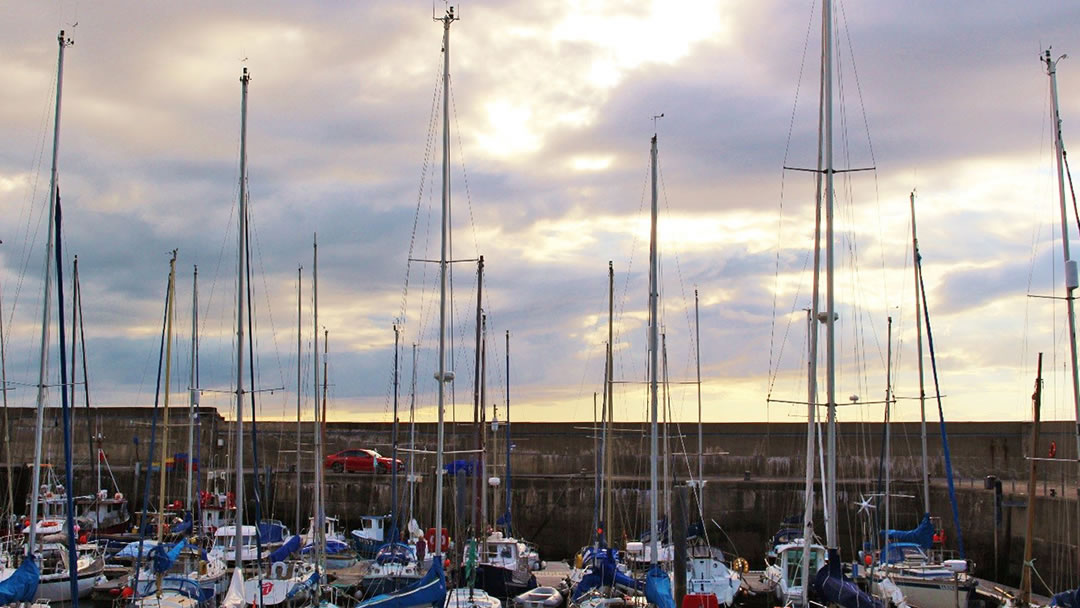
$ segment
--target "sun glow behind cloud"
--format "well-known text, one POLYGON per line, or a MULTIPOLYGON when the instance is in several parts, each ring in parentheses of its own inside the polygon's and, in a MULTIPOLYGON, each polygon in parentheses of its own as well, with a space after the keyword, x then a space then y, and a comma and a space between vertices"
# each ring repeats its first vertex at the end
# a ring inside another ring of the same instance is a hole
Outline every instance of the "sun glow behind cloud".
MULTIPOLYGON (((808 11, 779 4, 574 2, 471 2, 454 30, 453 117, 468 174, 454 181, 455 203, 470 202, 455 214, 457 252, 486 254, 492 325, 515 333, 514 389, 522 418, 586 418, 606 334, 606 260, 615 260, 619 373, 640 380, 648 225, 641 201, 644 142, 652 103, 669 112, 662 150, 667 194, 659 222, 671 357, 681 372, 690 351, 685 296, 700 288, 708 418, 796 419, 805 413, 762 405, 774 373, 777 391, 804 392, 804 336, 812 210, 789 178, 781 221, 775 200, 786 129, 808 11)), ((219 6, 199 12, 118 2, 85 12, 65 75, 65 128, 61 159, 69 237, 100 297, 87 299, 88 335, 116 343, 90 346, 104 403, 144 403, 146 392, 122 373, 158 333, 161 253, 179 245, 183 264, 197 260, 208 282, 224 249, 217 299, 209 305, 222 319, 206 331, 206 357, 219 363, 231 357, 229 291, 239 116, 239 69, 253 69, 250 158, 264 284, 260 362, 285 361, 294 313, 295 262, 310 259, 308 234, 325 234, 320 320, 331 332, 336 418, 384 418, 391 322, 398 313, 418 175, 433 162, 423 154, 431 91, 441 65, 439 25, 399 3, 365 3, 313 13, 270 3, 248 19, 246 6, 219 6)), ((1002 58, 1048 37, 1069 37, 1070 15, 1063 7, 1032 9, 1037 18, 980 33, 993 42, 945 64, 922 60, 920 47, 948 53, 958 41, 937 31, 970 8, 941 5, 912 16, 867 5, 851 15, 879 172, 851 175, 856 195, 839 205, 837 302, 842 314, 842 394, 872 394, 883 386, 884 316, 894 315, 899 384, 910 394, 914 339, 907 193, 916 186, 923 264, 950 416, 1024 417, 1034 351, 1062 351, 1062 313, 1050 302, 1031 303, 1024 291, 1061 295, 1056 193, 1035 123, 1028 139, 1016 135, 1038 119, 1046 79, 1028 54, 1019 69, 1002 58), (1011 92, 994 89, 994 104, 972 104, 985 90, 967 83, 998 83, 1015 82, 1011 92), (1050 34, 1036 21, 1060 13, 1060 30, 1050 34), (939 45, 910 48, 912 31, 939 45), (923 91, 933 107, 924 109, 909 91, 923 91)), ((11 218, 35 179, 26 160, 44 137, 32 133, 49 95, 57 19, 35 6, 11 21, 24 25, 1 43, 0 75, 14 93, 3 112, 11 141, 1 160, 0 201, 11 218)), ((433 274, 414 265, 406 326, 430 350, 433 274)), ((19 269, 17 234, 3 234, 5 304, 19 269)), ((17 342, 36 325, 21 309, 35 304, 27 286, 10 329, 17 342)), ((466 267, 458 266, 456 320, 470 319, 466 267)), ((1076 86, 1063 74, 1063 115, 1075 116, 1076 86)), ((433 258, 432 229, 415 233, 418 256, 433 258)), ((628 391, 620 415, 639 417, 638 397, 628 391)), ((438 178, 425 184, 423 204, 433 190, 437 218, 438 178)), ((794 133, 813 140, 813 120, 794 133)), ((420 365, 430 391, 430 357, 420 365)), ((810 61, 802 85, 814 79, 810 61)))

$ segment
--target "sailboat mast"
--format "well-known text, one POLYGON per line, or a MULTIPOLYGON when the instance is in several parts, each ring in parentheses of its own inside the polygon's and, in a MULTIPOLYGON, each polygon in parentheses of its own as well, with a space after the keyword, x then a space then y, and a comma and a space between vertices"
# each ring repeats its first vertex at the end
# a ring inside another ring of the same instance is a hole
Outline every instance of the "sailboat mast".
POLYGON ((1038 353, 1037 376, 1032 398, 1033 408, 1033 424, 1031 441, 1027 504, 1026 525, 1022 578, 1020 588, 1020 606, 1030 606, 1033 567, 1032 558, 1034 532, 1036 485, 1037 481, 1037 460, 1035 456, 1040 440, 1041 407, 1042 381, 1042 353, 1038 353))
POLYGON ((512 494, 511 455, 512 446, 511 443, 511 422, 510 375, 510 332, 506 329, 505 336, 506 390, 506 429, 505 433, 506 439, 506 471, 505 496, 506 502, 505 519, 506 521, 505 526, 507 535, 511 537, 513 533, 512 524, 511 501, 512 494))
POLYGON ((409 489, 409 519, 412 520, 414 516, 414 505, 416 480, 415 471, 415 441, 416 437, 415 420, 415 406, 417 367, 417 344, 413 342, 412 349, 412 363, 410 393, 410 408, 409 412, 410 430, 409 471, 408 477, 409 489))
POLYGON ((608 541, 608 546, 612 546, 614 538, 613 531, 614 520, 613 515, 612 493, 613 479, 613 454, 611 436, 614 431, 613 404, 613 304, 614 280, 613 263, 609 260, 608 276, 609 298, 608 333, 608 344, 606 354, 606 370, 605 403, 607 412, 603 445, 604 457, 604 483, 605 489, 602 501, 604 506, 604 521, 605 537, 608 541))
MULTIPOLYGON (((886 371, 885 412, 884 418, 885 424, 884 467, 884 530, 891 529, 890 521, 891 509, 890 493, 891 487, 891 419, 892 397, 891 383, 892 361, 892 317, 888 316, 886 371)), ((889 556, 889 536, 886 532, 884 542, 884 555, 889 556)))
POLYGON ((3 326, 3 307, 0 303, 0 378, 3 406, 4 444, 5 452, 7 499, 7 507, 4 515, 14 515, 13 484, 13 472, 11 454, 10 425, 8 415, 8 402, 7 393, 8 389, 6 377, 6 343, 3 326))
MULTIPOLYGON (((165 463, 168 452, 169 424, 169 403, 171 375, 172 330, 175 313, 175 266, 177 253, 174 248, 170 262, 170 270, 168 284, 166 328, 166 344, 164 390, 163 423, 163 438, 160 463, 160 480, 157 534, 157 544, 161 544, 163 539, 165 523, 164 517, 166 505, 166 468, 165 463)), ((161 598, 163 572, 157 572, 157 597, 161 598)), ((237 563, 240 563, 238 555, 237 563)))
POLYGON ((301 427, 302 395, 302 367, 301 363, 302 353, 302 266, 298 266, 297 296, 297 361, 296 418, 297 422, 296 439, 296 483, 295 534, 301 534, 301 519, 302 477, 301 469, 302 459, 301 449, 302 443, 301 427))
POLYGON ((669 414, 670 405, 668 367, 666 343, 666 332, 661 334, 661 348, 663 396, 661 403, 663 427, 662 435, 663 443, 663 482, 664 512, 666 518, 670 518, 672 505, 671 496, 670 463, 669 414))
POLYGON ((696 368, 696 379, 698 414, 698 476, 697 480, 699 485, 699 503, 703 492, 704 483, 703 472, 703 438, 702 415, 701 380, 700 335, 700 327, 699 304, 698 290, 695 288, 695 344, 696 352, 695 356, 696 368))
MULTIPOLYGON (((440 321, 438 355, 438 372, 436 378, 438 385, 438 421, 437 432, 435 530, 441 540, 443 524, 443 488, 442 479, 444 464, 443 450, 445 435, 444 429, 445 385, 453 379, 453 372, 447 370, 446 349, 447 317, 448 310, 447 289, 448 254, 450 189, 449 151, 450 141, 449 118, 449 87, 450 27, 455 18, 453 7, 448 7, 446 15, 440 19, 444 26, 443 45, 444 60, 443 73, 443 115, 442 204, 440 268, 440 306, 439 317, 440 321)), ((442 541, 437 539, 434 557, 442 558, 442 541)))
MULTIPOLYGON (((319 498, 319 511, 316 519, 317 525, 315 551, 318 567, 325 568, 326 537, 325 532, 325 499, 321 475, 317 490, 319 498)), ((320 427, 319 435, 325 434, 325 428, 327 408, 328 378, 328 330, 324 329, 323 351, 322 399, 320 427)), ((318 450, 321 459, 322 442, 320 442, 318 450)))
POLYGON ((923 501, 924 513, 930 513, 928 452, 927 441, 925 380, 924 373, 924 350, 922 334, 922 305, 920 293, 921 280, 920 276, 921 268, 919 261, 920 256, 917 237, 914 205, 915 195, 913 191, 909 197, 911 213, 913 268, 915 284, 915 307, 917 342, 919 389, 920 411, 920 424, 922 471, 923 501))
POLYGON ((190 510, 193 520, 195 511, 192 502, 193 474, 194 432, 197 421, 196 409, 199 403, 197 369, 198 311, 197 266, 195 266, 193 272, 192 312, 191 329, 191 364, 189 384, 189 425, 188 430, 186 494, 185 507, 190 510))
POLYGON ((239 217, 237 295, 237 339, 236 396, 236 441, 235 470, 236 496, 235 535, 234 556, 237 564, 241 564, 243 543, 242 535, 244 498, 243 467, 243 415, 244 383, 243 379, 244 361, 244 312, 246 308, 245 301, 245 275, 247 224, 247 192, 246 155, 248 86, 250 79, 246 66, 240 79, 242 86, 240 169, 239 217))
POLYGON ((480 319, 481 335, 481 340, 479 344, 480 359, 479 392, 479 414, 478 425, 481 437, 479 458, 481 464, 478 476, 479 488, 480 510, 479 526, 473 532, 480 537, 482 550, 486 552, 487 546, 487 536, 486 531, 489 521, 487 482, 486 431, 486 382, 487 372, 486 353, 487 335, 486 314, 482 314, 480 319))
POLYGON ((1066 295, 1069 331, 1069 342, 1071 358, 1071 374, 1075 412, 1077 421, 1076 441, 1078 454, 1080 454, 1080 375, 1078 371, 1074 294, 1079 281, 1076 261, 1071 259, 1064 175, 1064 152, 1061 131, 1061 122, 1056 71, 1057 64, 1061 58, 1052 59, 1048 48, 1043 57, 1050 80, 1054 131, 1054 141, 1058 187, 1061 215, 1062 245, 1065 264, 1066 295))
MULTIPOLYGON (((319 331, 318 322, 318 308, 317 233, 313 237, 313 332, 314 381, 313 388, 314 405, 313 444, 313 457, 315 473, 314 513, 312 519, 312 537, 311 541, 315 547, 315 554, 316 570, 321 565, 319 559, 319 543, 322 535, 323 517, 323 498, 322 493, 324 469, 322 454, 322 417, 325 411, 320 407, 319 398, 320 378, 318 340, 319 331)), ((320 588, 316 585, 316 595, 320 588)))
MULTIPOLYGON (((820 440, 817 430, 817 422, 819 329, 817 324, 821 322, 820 300, 821 240, 824 151, 825 80, 824 76, 825 62, 823 57, 819 87, 819 108, 817 161, 815 179, 815 210, 812 297, 811 305, 808 311, 808 330, 807 427, 803 530, 804 547, 811 544, 814 537, 813 515, 814 507, 814 461, 820 440)), ((801 571, 808 574, 810 552, 803 550, 801 564, 801 571)), ((809 606, 809 585, 803 584, 800 603, 804 606, 809 606)), ((823 511, 827 522, 829 518, 827 493, 823 491, 823 511)), ((822 26, 823 38, 829 26, 823 19, 822 26)), ((822 485, 825 486, 824 469, 822 465, 822 485)))
POLYGON ((473 509, 472 521, 473 535, 479 536, 486 523, 486 459, 484 449, 484 440, 486 432, 483 426, 481 405, 482 331, 482 296, 484 261, 483 256, 479 256, 477 267, 477 292, 475 334, 474 393, 474 415, 473 419, 476 447, 480 473, 476 475, 474 481, 475 503, 473 509))
POLYGON ((394 533, 394 537, 388 540, 392 542, 397 542, 398 521, 399 517, 398 510, 398 502, 397 479, 398 475, 397 460, 398 434, 398 410, 399 388, 399 353, 400 331, 398 324, 393 323, 394 339, 393 399, 392 440, 391 463, 391 529, 394 533))
POLYGON ((56 219, 55 214, 57 201, 58 157, 61 110, 64 56, 65 48, 73 43, 61 30, 57 38, 59 47, 58 57, 57 80, 49 202, 48 223, 45 262, 44 293, 42 311, 42 325, 40 345, 39 373, 37 389, 34 460, 31 487, 29 536, 26 548, 27 556, 34 553, 36 538, 37 509, 41 477, 41 457, 43 434, 44 410, 47 393, 50 314, 52 294, 52 254, 56 219))
POLYGON ((835 257, 834 234, 834 175, 832 129, 832 26, 832 11, 831 0, 824 0, 823 5, 823 43, 822 47, 823 69, 824 133, 826 248, 826 352, 826 379, 828 424, 827 439, 827 506, 829 513, 826 524, 826 535, 829 548, 838 548, 836 490, 837 459, 836 450, 837 436, 836 415, 835 348, 835 324, 834 277, 835 257))
POLYGON ((651 140, 650 158, 651 162, 651 211, 649 289, 649 334, 650 402, 650 566, 656 566, 658 562, 658 479, 658 373, 659 357, 657 304, 658 298, 657 235, 658 195, 657 190, 657 137, 655 133, 651 140))

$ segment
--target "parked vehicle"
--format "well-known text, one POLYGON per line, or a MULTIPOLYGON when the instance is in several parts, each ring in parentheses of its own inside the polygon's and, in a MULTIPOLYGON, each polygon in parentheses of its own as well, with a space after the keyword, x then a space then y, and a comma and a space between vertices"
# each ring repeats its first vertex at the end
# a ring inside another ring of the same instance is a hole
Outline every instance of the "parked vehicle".
POLYGON ((399 471, 405 470, 402 460, 394 460, 380 455, 377 451, 368 449, 347 449, 324 457, 324 467, 338 473, 351 472, 388 473, 395 462, 399 471))

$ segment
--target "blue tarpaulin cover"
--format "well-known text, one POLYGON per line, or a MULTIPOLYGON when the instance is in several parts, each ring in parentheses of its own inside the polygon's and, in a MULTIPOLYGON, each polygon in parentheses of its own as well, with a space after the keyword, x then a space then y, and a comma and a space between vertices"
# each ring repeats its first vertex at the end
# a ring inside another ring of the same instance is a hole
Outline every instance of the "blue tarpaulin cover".
POLYGON ((829 603, 834 603, 846 608, 884 608, 881 601, 868 595, 857 587, 855 583, 845 578, 839 553, 836 549, 829 549, 827 563, 817 573, 814 580, 814 587, 817 593, 829 603))
POLYGON ((301 540, 298 535, 293 535, 284 543, 270 554, 269 558, 271 563, 282 562, 291 554, 300 548, 301 540))
POLYGON ((263 543, 268 543, 281 542, 284 540, 285 526, 277 522, 260 522, 257 527, 259 535, 259 540, 263 543))
POLYGON ((1054 595, 1051 600, 1050 606, 1056 606, 1064 608, 1080 608, 1080 589, 1076 589, 1058 593, 1054 595))
POLYGON ((672 591, 671 580, 659 565, 655 564, 650 569, 647 574, 645 592, 648 602, 658 608, 675 608, 674 597, 672 591))
POLYGON ((930 519, 929 513, 926 513, 917 527, 911 530, 888 530, 882 531, 882 535, 887 534, 890 541, 905 542, 909 542, 917 544, 923 549, 927 549, 932 546, 934 533, 934 527, 930 519))
POLYGON ((621 586, 629 589, 644 590, 644 584, 634 579, 618 568, 617 551, 610 548, 602 547, 594 551, 592 548, 587 549, 583 558, 584 563, 589 566, 589 570, 580 580, 573 590, 572 600, 577 601, 589 591, 599 587, 621 586))
POLYGON ((359 604, 357 608, 407 608, 421 606, 442 606, 445 600, 446 590, 446 582, 441 559, 432 560, 432 565, 422 579, 392 594, 381 594, 359 604))
POLYGON ((179 535, 188 533, 192 528, 192 519, 190 511, 186 511, 183 521, 171 527, 169 531, 173 534, 179 535))
POLYGON ((180 554, 187 545, 186 538, 170 547, 163 545, 157 546, 151 549, 149 554, 152 561, 154 573, 166 573, 177 560, 180 554))
POLYGON ((311 574, 308 579, 289 590, 286 596, 286 599, 291 599, 299 593, 305 591, 312 589, 318 584, 321 575, 316 571, 311 574))
MULTIPOLYGON (((332 539, 328 539, 326 542, 325 552, 329 555, 335 555, 348 552, 350 549, 349 545, 343 541, 332 539)), ((314 549, 314 544, 306 544, 300 552, 305 555, 311 553, 314 549)))
POLYGON ((9 577, 0 582, 0 606, 19 602, 32 602, 35 598, 40 577, 40 571, 33 556, 27 556, 20 565, 9 577))

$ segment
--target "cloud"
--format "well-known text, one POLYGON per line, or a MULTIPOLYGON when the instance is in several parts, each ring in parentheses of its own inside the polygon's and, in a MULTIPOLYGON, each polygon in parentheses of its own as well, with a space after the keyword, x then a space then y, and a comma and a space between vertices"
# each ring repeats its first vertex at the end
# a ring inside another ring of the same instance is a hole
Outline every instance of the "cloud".
MULTIPOLYGON (((9 219, 0 252, 10 371, 20 382, 35 378, 57 24, 80 22, 67 53, 60 158, 66 256, 79 255, 93 387, 102 405, 146 404, 152 387, 169 251, 179 248, 178 341, 188 340, 191 266, 198 264, 204 385, 230 387, 236 263, 236 210, 239 187, 240 70, 251 69, 247 155, 252 216, 253 290, 260 384, 286 387, 264 401, 268 417, 285 410, 294 391, 297 266, 303 265, 303 376, 311 369, 311 240, 319 233, 320 326, 330 330, 332 418, 386 418, 395 319, 402 323, 404 350, 418 342, 420 406, 427 416, 433 408, 438 272, 427 260, 438 258, 441 175, 441 28, 423 8, 382 1, 305 10, 286 2, 155 6, 126 2, 65 7, 26 5, 8 15, 12 29, 0 44, 0 73, 9 96, 0 113, 7 137, 0 149, 0 207, 9 219)), ((573 2, 468 2, 451 32, 453 257, 463 260, 485 255, 484 308, 489 320, 489 380, 494 400, 504 402, 503 331, 511 330, 511 391, 523 417, 588 419, 592 392, 602 383, 607 304, 607 260, 614 261, 617 376, 634 382, 644 377, 648 242, 648 148, 658 113, 663 314, 671 376, 685 380, 693 374, 693 289, 701 293, 701 335, 707 418, 730 419, 799 416, 798 408, 765 407, 766 394, 805 394, 805 327, 801 310, 810 304, 814 176, 781 168, 815 166, 817 138, 817 9, 782 4, 573 2)), ((959 417, 1016 417, 1029 383, 1008 384, 1026 373, 1032 349, 1061 349, 1051 304, 1023 299, 1025 290, 1050 293, 1060 282, 1056 192, 1050 162, 1045 73, 1036 56, 1047 41, 1067 51, 1080 9, 1065 6, 951 5, 925 2, 915 6, 842 6, 835 146, 838 166, 878 168, 837 177, 837 285, 843 394, 876 392, 883 385, 887 314, 893 316, 905 382, 914 356, 908 193, 916 188, 920 243, 945 384, 953 388, 949 409, 959 417)), ((457 401, 471 398, 475 265, 454 264, 453 346, 457 401)), ((1080 84, 1064 62, 1060 76, 1063 117, 1080 116, 1080 84)), ((620 395, 620 417, 640 417, 640 393, 628 384, 620 395)))

